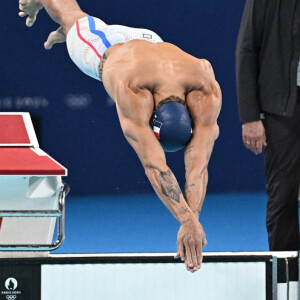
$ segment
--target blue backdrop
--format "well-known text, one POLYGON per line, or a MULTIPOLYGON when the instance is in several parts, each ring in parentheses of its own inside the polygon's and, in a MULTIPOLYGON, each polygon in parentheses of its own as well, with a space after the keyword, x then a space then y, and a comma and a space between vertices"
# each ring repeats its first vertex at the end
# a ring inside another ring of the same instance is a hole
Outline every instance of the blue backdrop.
MULTIPOLYGON (((147 193, 153 191, 134 152, 127 143, 121 131, 114 105, 106 93, 101 83, 83 74, 69 59, 65 45, 55 45, 51 51, 44 50, 43 45, 49 33, 58 27, 49 17, 44 10, 39 13, 37 21, 32 28, 26 28, 24 19, 18 17, 18 0, 0 1, 0 111, 29 111, 31 115, 40 119, 40 147, 69 169, 69 176, 66 180, 71 186, 73 194, 102 194, 147 193)), ((113 0, 109 1, 83 0, 78 2, 83 10, 90 14, 102 18, 106 23, 148 28, 158 33, 164 40, 175 44, 185 51, 199 58, 206 58, 211 62, 223 93, 223 106, 219 120, 220 136, 216 143, 209 167, 209 181, 208 192, 249 191, 256 191, 264 189, 263 167, 262 156, 258 157, 248 151, 243 147, 241 139, 241 128, 238 116, 236 94, 234 64, 234 52, 244 1, 204 0, 200 1, 186 0, 147 1, 133 0, 129 1, 113 0)), ((167 154, 167 161, 182 186, 184 185, 183 151, 177 153, 167 154)))

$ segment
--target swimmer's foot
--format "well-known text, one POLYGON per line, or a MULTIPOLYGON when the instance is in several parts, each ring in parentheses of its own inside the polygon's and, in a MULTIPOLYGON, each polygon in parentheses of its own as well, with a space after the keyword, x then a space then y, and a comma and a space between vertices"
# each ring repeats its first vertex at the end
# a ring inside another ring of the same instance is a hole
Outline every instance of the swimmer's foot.
POLYGON ((37 15, 39 11, 40 10, 44 7, 43 6, 38 0, 19 0, 19 10, 20 8, 19 16, 22 17, 28 16, 26 19, 26 25, 29 27, 31 27, 34 23, 36 20, 37 15))
POLYGON ((63 27, 61 25, 57 30, 50 33, 47 40, 44 44, 44 46, 46 50, 50 50, 54 44, 58 43, 62 43, 66 41, 66 37, 63 31, 63 27))

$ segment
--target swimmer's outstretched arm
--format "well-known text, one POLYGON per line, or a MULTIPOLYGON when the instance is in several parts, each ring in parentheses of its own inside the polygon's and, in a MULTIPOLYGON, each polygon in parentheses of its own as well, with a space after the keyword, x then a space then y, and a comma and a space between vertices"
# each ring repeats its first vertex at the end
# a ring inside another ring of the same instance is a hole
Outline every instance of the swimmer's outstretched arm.
POLYGON ((186 252, 185 260, 186 266, 189 271, 195 271, 200 268, 202 260, 202 241, 204 233, 200 224, 195 215, 189 207, 186 202, 176 179, 174 175, 166 163, 165 154, 160 144, 154 134, 149 124, 150 119, 153 111, 153 98, 151 93, 142 90, 135 93, 125 85, 120 94, 120 99, 117 100, 117 109, 122 129, 126 138, 138 155, 148 178, 158 196, 177 220, 181 223, 183 242, 186 252))
MULTIPOLYGON (((221 91, 219 86, 215 79, 212 69, 209 63, 204 60, 205 68, 204 73, 207 78, 207 83, 204 91, 193 91, 187 95, 187 103, 193 122, 193 135, 191 140, 185 150, 186 183, 185 188, 185 198, 189 206, 199 220, 200 213, 206 193, 206 189, 208 180, 208 173, 207 169, 208 165, 215 141, 219 134, 219 128, 217 123, 217 119, 220 112, 222 99, 221 91)), ((178 255, 183 251, 179 244, 178 255)), ((203 242, 203 246, 207 243, 205 239, 203 242)), ((180 237, 180 230, 178 235, 180 237)))
POLYGON ((187 104, 193 120, 193 135, 191 140, 187 146, 184 155, 186 171, 186 176, 185 195, 187 202, 194 213, 199 218, 200 213, 206 193, 206 188, 208 180, 208 174, 207 169, 208 165, 215 141, 219 134, 219 129, 217 121, 221 106, 221 92, 218 84, 215 80, 212 85, 213 87, 213 92, 205 93, 198 91, 194 91, 189 94, 187 98, 187 104))

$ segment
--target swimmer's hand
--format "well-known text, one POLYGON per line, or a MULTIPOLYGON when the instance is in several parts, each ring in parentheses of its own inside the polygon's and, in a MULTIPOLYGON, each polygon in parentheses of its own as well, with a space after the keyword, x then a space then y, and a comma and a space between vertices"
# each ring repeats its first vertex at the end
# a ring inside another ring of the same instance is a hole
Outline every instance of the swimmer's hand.
POLYGON ((186 267, 188 271, 194 272, 201 268, 202 260, 203 260, 202 253, 202 249, 207 243, 205 233, 202 226, 196 218, 194 218, 186 221, 185 223, 181 224, 177 237, 177 253, 175 259, 181 257, 181 260, 185 262, 186 267))
POLYGON ((43 5, 37 0, 19 0, 19 10, 20 8, 19 16, 22 17, 28 16, 26 19, 26 25, 29 27, 31 27, 34 23, 36 20, 37 15, 39 11, 43 8, 43 5))
POLYGON ((63 28, 61 25, 57 30, 50 33, 47 40, 44 44, 44 46, 46 50, 50 50, 54 44, 59 43, 64 43, 66 41, 66 37, 64 33, 63 28))

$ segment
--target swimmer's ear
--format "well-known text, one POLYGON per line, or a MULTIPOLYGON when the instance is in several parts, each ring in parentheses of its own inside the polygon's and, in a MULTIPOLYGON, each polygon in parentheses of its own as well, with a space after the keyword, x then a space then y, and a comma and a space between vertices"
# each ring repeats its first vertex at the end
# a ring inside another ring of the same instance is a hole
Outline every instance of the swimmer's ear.
POLYGON ((57 30, 50 33, 47 40, 44 44, 44 46, 46 50, 50 50, 54 44, 58 43, 62 43, 66 41, 66 37, 63 31, 63 27, 61 25, 57 30))

